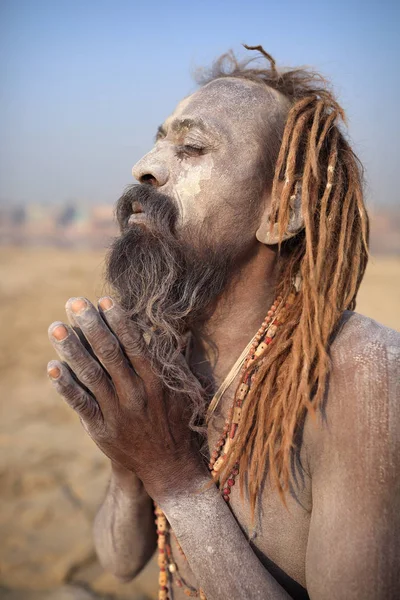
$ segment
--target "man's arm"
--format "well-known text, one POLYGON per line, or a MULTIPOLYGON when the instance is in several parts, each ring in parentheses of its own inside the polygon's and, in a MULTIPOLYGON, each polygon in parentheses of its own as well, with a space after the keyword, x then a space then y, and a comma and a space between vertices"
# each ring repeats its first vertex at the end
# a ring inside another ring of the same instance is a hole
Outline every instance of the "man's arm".
MULTIPOLYGON (((187 398, 165 388, 151 368, 146 346, 134 325, 114 303, 104 315, 108 327, 88 300, 74 300, 77 322, 99 361, 94 360, 67 326, 55 322, 50 328, 50 338, 60 357, 71 366, 55 360, 48 365, 48 372, 58 392, 79 415, 86 430, 99 447, 113 462, 138 475, 148 493, 165 511, 199 582, 209 600, 285 599, 290 597, 258 560, 232 514, 214 485, 198 493, 210 480, 188 426, 187 398)), ((324 600, 328 598, 386 600, 397 575, 393 559, 397 542, 393 531, 400 523, 392 505, 399 457, 391 438, 392 418, 399 406, 396 400, 396 374, 394 360, 386 361, 389 351, 385 346, 379 355, 376 338, 369 348, 368 337, 359 344, 365 354, 345 353, 344 363, 339 370, 343 379, 333 377, 327 405, 334 410, 328 417, 332 443, 325 442, 319 449, 320 463, 313 464, 315 509, 312 520, 307 560, 308 586, 312 600, 324 600), (378 527, 378 536, 369 533, 373 527, 378 527), (359 362, 352 366, 349 355, 359 362)))
MULTIPOLYGON (((307 591, 312 600, 387 600, 400 597, 400 499, 399 494, 400 462, 400 336, 368 321, 367 336, 360 338, 355 331, 342 341, 347 347, 338 348, 333 354, 333 369, 328 396, 312 452, 312 490, 313 504, 306 560, 307 591)), ((214 488, 207 492, 168 499, 161 504, 195 573, 209 600, 227 598, 287 598, 286 593, 256 559, 229 510, 214 488)))
POLYGON ((156 530, 154 522, 153 503, 145 490, 143 485, 134 473, 113 465, 108 492, 103 504, 99 510, 94 523, 94 540, 97 553, 102 566, 123 581, 131 580, 142 570, 154 553, 156 546, 156 530))
POLYGON ((306 561, 307 589, 311 599, 328 598, 332 600, 387 600, 400 597, 400 502, 399 491, 400 469, 400 387, 399 369, 400 353, 399 334, 384 329, 370 321, 367 336, 362 338, 353 330, 353 336, 343 337, 333 354, 333 369, 325 417, 321 422, 318 441, 312 453, 312 487, 313 505, 306 561))
POLYGON ((208 600, 286 600, 291 598, 271 574, 267 571, 255 555, 228 506, 215 486, 209 487, 210 479, 206 474, 189 492, 158 499, 160 506, 165 513, 196 577, 199 585, 204 591, 208 600))
MULTIPOLYGON (((288 599, 288 595, 285 591, 260 563, 232 514, 214 484, 199 495, 198 490, 210 483, 210 476, 198 451, 198 447, 188 426, 189 416, 186 397, 166 389, 152 370, 146 347, 133 322, 114 304, 104 314, 108 327, 88 300, 72 300, 76 312, 74 320, 89 343, 97 360, 90 354, 68 326, 56 322, 49 329, 51 341, 63 362, 53 361, 48 365, 48 372, 58 392, 78 414, 85 429, 106 456, 121 468, 137 475, 151 498, 164 509, 196 575, 209 600, 223 600, 228 597, 235 600, 288 599)), ((111 511, 105 509, 103 535, 98 531, 96 535, 106 541, 103 549, 113 544, 112 530, 119 531, 128 524, 124 519, 132 508, 130 494, 119 494, 120 510, 115 510, 117 497, 106 499, 112 503, 111 511), (115 519, 118 515, 119 526, 115 528, 115 519)), ((129 555, 131 546, 125 537, 125 547, 129 555)), ((105 562, 111 555, 105 552, 105 562)))

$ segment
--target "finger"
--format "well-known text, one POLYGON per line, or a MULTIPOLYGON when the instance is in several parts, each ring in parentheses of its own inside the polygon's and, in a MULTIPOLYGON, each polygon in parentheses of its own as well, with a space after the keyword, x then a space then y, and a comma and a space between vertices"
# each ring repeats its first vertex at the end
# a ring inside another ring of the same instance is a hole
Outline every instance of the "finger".
POLYGON ((92 431, 100 430, 104 424, 101 410, 96 400, 85 390, 81 386, 74 378, 67 365, 55 360, 48 362, 47 371, 49 378, 56 390, 68 404, 79 416, 85 424, 85 428, 92 431))
POLYGON ((150 358, 149 358, 146 344, 140 331, 124 310, 116 303, 110 297, 106 296, 99 300, 99 308, 105 320, 120 342, 135 371, 142 380, 151 380, 154 376, 150 366, 150 358))
POLYGON ((76 321, 72 312, 68 308, 69 303, 70 303, 77 299, 75 297, 69 299, 65 306, 66 311, 69 322, 73 330, 78 337, 84 347, 92 357, 96 360, 98 360, 93 351, 90 345, 76 321))
POLYGON ((109 409, 111 410, 115 408, 116 396, 112 383, 101 365, 90 356, 70 327, 60 322, 56 322, 49 326, 49 338, 58 355, 62 360, 67 362, 78 379, 96 398, 101 407, 103 414, 109 409))
POLYGON ((96 357, 104 366, 111 377, 118 393, 127 393, 131 396, 134 389, 139 385, 140 381, 125 355, 118 340, 107 325, 95 307, 87 300, 83 298, 75 298, 67 302, 66 309, 70 317, 79 327, 81 331, 89 343, 96 357))

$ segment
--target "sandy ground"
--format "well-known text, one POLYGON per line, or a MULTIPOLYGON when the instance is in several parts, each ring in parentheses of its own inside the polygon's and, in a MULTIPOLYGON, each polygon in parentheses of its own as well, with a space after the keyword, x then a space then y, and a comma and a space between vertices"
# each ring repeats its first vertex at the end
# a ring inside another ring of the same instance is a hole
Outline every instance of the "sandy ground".
MULTIPOLYGON (((83 431, 76 417, 53 391, 46 378, 46 364, 54 355, 47 338, 47 327, 53 320, 65 320, 64 305, 68 297, 84 295, 94 301, 104 293, 101 282, 104 255, 100 252, 45 249, 2 249, 0 253, 0 279, 1 291, 0 318, 2 333, 0 343, 1 400, 0 431, 0 559, 1 563, 0 598, 10 600, 88 600, 96 598, 129 598, 133 600, 156 598, 157 571, 153 561, 135 581, 127 585, 119 584, 110 576, 103 573, 95 558, 91 535, 91 522, 107 486, 108 468, 107 461, 83 431)), ((357 310, 395 329, 400 330, 400 258, 376 258, 371 261, 359 295, 357 310)))

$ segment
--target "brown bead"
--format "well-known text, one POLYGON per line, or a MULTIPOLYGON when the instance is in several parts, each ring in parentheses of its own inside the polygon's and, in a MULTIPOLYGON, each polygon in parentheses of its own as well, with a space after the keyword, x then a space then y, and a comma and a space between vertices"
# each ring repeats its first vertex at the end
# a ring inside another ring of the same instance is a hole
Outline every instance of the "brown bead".
POLYGON ((227 455, 231 447, 233 441, 229 436, 226 440, 225 444, 222 451, 223 455, 227 455))
POLYGON ((163 554, 159 554, 158 557, 158 565, 159 567, 163 567, 165 564, 165 558, 163 554))
POLYGON ((166 586, 167 584, 168 579, 167 574, 165 571, 160 571, 159 578, 159 585, 162 586, 166 586))
POLYGON ((236 423, 232 423, 231 429, 229 434, 229 438, 233 440, 235 436, 237 428, 237 424, 236 423))
POLYGON ((239 386, 238 392, 238 396, 237 394, 238 399, 244 399, 248 393, 249 387, 247 384, 243 383, 239 386))
POLYGON ((240 424, 241 420, 242 407, 236 406, 234 410, 232 421, 236 424, 240 424))
POLYGON ((258 347, 255 354, 256 357, 260 356, 265 350, 267 346, 264 341, 258 347))
POLYGON ((214 465, 214 469, 212 469, 216 472, 218 472, 222 466, 225 459, 225 456, 220 456, 214 465))

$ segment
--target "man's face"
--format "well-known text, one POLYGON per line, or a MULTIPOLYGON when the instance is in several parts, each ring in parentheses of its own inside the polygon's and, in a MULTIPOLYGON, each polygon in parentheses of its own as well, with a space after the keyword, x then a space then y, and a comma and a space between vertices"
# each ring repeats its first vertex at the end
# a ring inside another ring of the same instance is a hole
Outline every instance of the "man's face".
MULTIPOLYGON (((118 201, 117 214, 122 234, 115 242, 109 255, 107 277, 121 301, 144 332, 150 330, 161 332, 163 337, 157 350, 157 335, 154 336, 155 355, 167 347, 165 336, 170 338, 169 348, 173 348, 181 332, 192 323, 206 317, 212 309, 213 303, 240 274, 242 268, 260 247, 255 234, 265 207, 270 156, 268 152, 268 135, 276 133, 281 120, 280 100, 277 93, 252 82, 231 78, 214 80, 180 103, 161 128, 154 148, 134 167, 133 172, 141 185, 132 186, 118 201), (145 213, 139 216, 131 213, 141 210, 145 213)), ((166 361, 159 356, 159 364, 166 361)))
POLYGON ((254 83, 228 78, 210 83, 182 102, 163 125, 154 149, 134 167, 133 172, 141 185, 131 186, 117 202, 117 215, 121 228, 121 236, 115 240, 108 256, 106 278, 144 336, 151 334, 148 348, 165 384, 173 389, 191 390, 194 402, 198 402, 198 390, 193 388, 178 359, 182 334, 213 313, 215 303, 240 274, 242 268, 257 248, 255 233, 264 207, 267 176, 266 137, 276 123, 280 105, 275 93, 254 83), (144 214, 134 215, 140 208, 144 214))
POLYGON ((151 184, 172 200, 178 209, 177 236, 183 238, 187 228, 197 233, 204 244, 207 239, 212 240, 222 249, 239 238, 241 242, 241 250, 245 252, 257 243, 255 236, 263 207, 262 198, 267 186, 265 167, 265 139, 274 123, 280 105, 276 93, 255 83, 232 78, 214 80, 181 102, 173 113, 159 129, 154 148, 134 166, 133 173, 138 182, 151 184))

